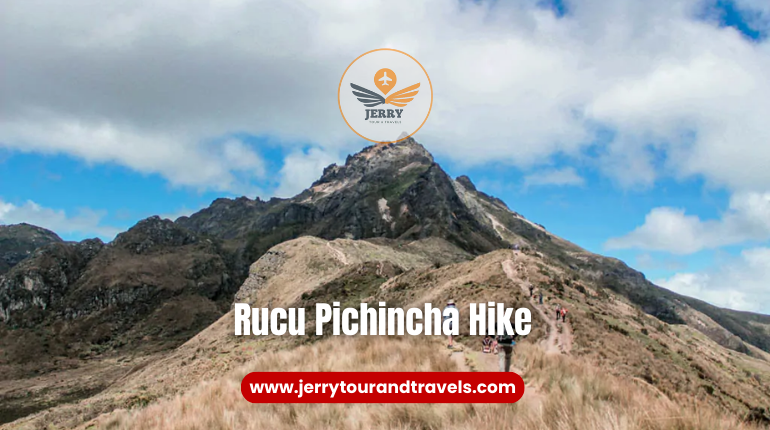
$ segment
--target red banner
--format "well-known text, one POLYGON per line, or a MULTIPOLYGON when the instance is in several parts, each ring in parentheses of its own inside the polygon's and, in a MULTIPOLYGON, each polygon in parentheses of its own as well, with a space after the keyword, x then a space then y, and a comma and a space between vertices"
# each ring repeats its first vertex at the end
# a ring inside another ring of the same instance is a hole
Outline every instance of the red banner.
POLYGON ((521 399, 525 389, 523 379, 515 373, 467 372, 253 372, 246 375, 241 384, 242 396, 251 403, 514 403, 521 399))

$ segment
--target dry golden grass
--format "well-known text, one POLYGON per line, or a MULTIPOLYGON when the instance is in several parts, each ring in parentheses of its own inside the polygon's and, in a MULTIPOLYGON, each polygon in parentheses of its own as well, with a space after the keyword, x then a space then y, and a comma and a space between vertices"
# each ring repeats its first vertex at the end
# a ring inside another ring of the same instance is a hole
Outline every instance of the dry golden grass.
POLYGON ((250 371, 461 371, 439 342, 426 338, 408 337, 401 338, 357 337, 328 339, 311 346, 304 346, 288 351, 266 353, 257 357, 249 364, 221 378, 201 385, 185 394, 155 403, 143 409, 128 411, 117 411, 90 424, 103 429, 319 429, 524 429, 620 430, 751 429, 757 428, 711 410, 695 411, 674 403, 647 387, 630 380, 605 375, 601 370, 572 357, 544 354, 540 348, 526 343, 517 346, 516 365, 524 368, 527 390, 522 401, 514 405, 469 404, 465 405, 447 404, 273 404, 257 405, 248 403, 240 394, 240 381, 250 371))
POLYGON ((574 357, 544 354, 540 349, 524 344, 519 351, 529 380, 537 381, 545 399, 542 414, 525 414, 525 421, 529 425, 521 428, 575 429, 580 430, 607 429, 631 429, 654 430, 685 429, 752 429, 757 427, 739 422, 735 417, 710 408, 687 408, 670 400, 654 387, 640 380, 608 376, 606 371, 574 357))

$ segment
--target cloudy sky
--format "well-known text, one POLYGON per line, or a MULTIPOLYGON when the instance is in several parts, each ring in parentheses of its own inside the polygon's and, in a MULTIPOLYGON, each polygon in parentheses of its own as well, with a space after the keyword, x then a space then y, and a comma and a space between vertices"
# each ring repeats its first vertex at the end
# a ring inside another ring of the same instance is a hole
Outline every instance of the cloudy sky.
POLYGON ((97 236, 107 240, 144 217, 156 214, 172 218, 195 211, 221 196, 290 196, 308 186, 326 166, 368 145, 347 128, 337 108, 336 91, 342 71, 361 53, 384 46, 404 50, 418 59, 431 76, 435 100, 429 120, 416 136, 452 175, 468 174, 481 189, 503 198, 511 207, 555 233, 596 252, 620 257, 662 286, 726 307, 770 313, 770 46, 770 4, 765 0, 627 0, 517 1, 413 0, 353 1, 138 0, 131 2, 4 0, 0 10, 0 223, 28 222, 53 229, 68 240, 97 236))

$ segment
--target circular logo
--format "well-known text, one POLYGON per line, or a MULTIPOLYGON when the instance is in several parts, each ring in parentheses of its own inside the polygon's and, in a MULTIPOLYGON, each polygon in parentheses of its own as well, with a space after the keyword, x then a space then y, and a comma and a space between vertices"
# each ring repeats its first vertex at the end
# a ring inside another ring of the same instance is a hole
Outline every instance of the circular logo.
POLYGON ((424 125, 430 113, 433 99, 432 85, 427 73, 420 63, 410 55, 398 50, 387 48, 381 48, 364 53, 353 61, 344 72, 338 88, 338 102, 343 118, 349 127, 360 137, 375 143, 394 143, 411 137, 424 125))

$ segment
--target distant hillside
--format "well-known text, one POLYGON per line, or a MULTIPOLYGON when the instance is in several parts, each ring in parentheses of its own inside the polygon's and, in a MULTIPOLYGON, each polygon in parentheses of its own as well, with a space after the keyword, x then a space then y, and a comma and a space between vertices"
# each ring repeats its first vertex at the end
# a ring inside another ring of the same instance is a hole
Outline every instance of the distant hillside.
POLYGON ((0 275, 7 272, 11 268, 30 255, 37 249, 50 243, 62 242, 61 238, 53 232, 43 228, 24 223, 12 225, 0 225, 0 275))
POLYGON ((220 247, 219 241, 194 234, 167 220, 154 217, 142 221, 105 246, 98 238, 75 243, 52 243, 41 248, 0 277, 0 348, 4 353, 0 358, 0 380, 57 369, 57 359, 87 359, 117 350, 148 351, 175 347, 215 320, 227 309, 243 278, 235 269, 232 257, 220 247))

